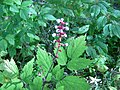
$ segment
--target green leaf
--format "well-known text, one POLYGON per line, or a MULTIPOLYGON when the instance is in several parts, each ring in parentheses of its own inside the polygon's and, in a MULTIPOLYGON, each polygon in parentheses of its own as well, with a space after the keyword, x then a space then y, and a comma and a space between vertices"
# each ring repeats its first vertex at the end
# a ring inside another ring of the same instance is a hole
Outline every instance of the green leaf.
POLYGON ((104 43, 100 41, 97 41, 96 44, 96 48, 97 48, 99 53, 104 55, 104 54, 108 53, 108 51, 107 44, 104 43))
POLYGON ((91 15, 95 16, 95 17, 99 15, 100 11, 100 7, 98 5, 94 5, 92 6, 90 12, 91 10, 91 15))
POLYGON ((52 15, 48 14, 47 14, 43 16, 45 17, 44 18, 47 20, 52 20, 50 21, 55 20, 57 19, 52 15))
POLYGON ((13 3, 13 0, 5 0, 2 2, 8 5, 13 5, 14 1, 13 3))
POLYGON ((31 79, 31 77, 33 70, 34 59, 33 59, 27 63, 22 70, 22 72, 20 76, 22 80, 23 79, 26 83, 27 82, 28 84, 31 79))
POLYGON ((46 27, 47 25, 44 21, 40 20, 38 20, 38 24, 41 26, 42 26, 46 27))
POLYGON ((97 57, 97 55, 96 51, 92 46, 88 46, 87 50, 86 51, 87 55, 93 57, 93 58, 97 57))
MULTIPOLYGON (((61 46, 59 50, 61 50, 61 52, 58 51, 58 55, 57 61, 59 65, 66 65, 67 59, 67 57, 65 49, 62 47, 61 46)), ((57 48, 55 48, 54 53, 56 53, 57 52, 57 48)))
POLYGON ((52 63, 52 57, 49 55, 48 54, 46 51, 39 48, 38 47, 37 56, 37 61, 36 61, 38 65, 42 67, 44 74, 43 72, 44 76, 43 74, 44 77, 48 72, 50 67, 51 67, 52 63))
POLYGON ((63 8, 63 12, 65 15, 75 17, 75 16, 72 10, 70 9, 63 8))
POLYGON ((7 49, 8 44, 6 40, 2 39, 1 41, 0 39, 0 50, 4 50, 3 51, 7 49))
POLYGON ((57 87, 62 86, 64 86, 64 90, 89 90, 90 88, 89 84, 85 81, 85 79, 74 76, 68 76, 64 78, 64 79, 57 83, 57 87))
POLYGON ((112 30, 113 34, 117 36, 119 39, 120 37, 120 25, 119 24, 115 24, 113 25, 112 26, 112 30))
POLYGON ((4 72, 2 73, 4 73, 6 77, 13 78, 14 78, 19 75, 19 71, 17 66, 14 60, 12 58, 9 62, 9 60, 4 60, 3 67, 4 72))
POLYGON ((21 5, 21 0, 14 0, 14 1, 17 5, 21 5))
POLYGON ((107 9, 103 4, 99 3, 98 5, 100 6, 101 12, 102 13, 105 15, 108 13, 107 9))
POLYGON ((6 39, 9 43, 9 44, 14 45, 15 43, 14 35, 9 34, 5 37, 6 39))
POLYGON ((21 9, 20 12, 20 17, 25 20, 29 17, 28 13, 29 15, 29 9, 27 8, 23 8, 25 9, 21 9))
POLYGON ((107 18, 104 16, 102 16, 98 18, 97 21, 97 25, 98 29, 104 27, 107 22, 107 18))
POLYGON ((32 0, 28 0, 30 1, 23 1, 21 5, 21 9, 22 8, 29 6, 33 3, 32 0))
POLYGON ((1 86, 0 90, 23 90, 22 86, 23 88, 23 83, 21 82, 22 81, 16 78, 14 80, 13 78, 10 82, 12 83, 5 83, 1 86))
POLYGON ((85 50, 86 50, 86 45, 85 47, 86 41, 85 40, 85 36, 81 36, 75 39, 72 39, 69 43, 67 50, 67 54, 69 58, 77 58, 82 55, 85 50))
POLYGON ((59 88, 58 86, 56 90, 64 90, 64 86, 60 86, 59 88))
POLYGON ((85 25, 85 26, 80 27, 82 28, 72 30, 73 33, 81 34, 86 33, 89 29, 89 25, 85 25))
POLYGON ((84 69, 85 68, 93 62, 92 60, 81 58, 77 58, 79 59, 72 59, 72 60, 68 62, 67 67, 67 68, 71 70, 75 70, 84 69))
POLYGON ((33 81, 30 85, 30 89, 33 90, 43 90, 41 89, 42 85, 42 78, 37 76, 38 77, 35 77, 33 81))
POLYGON ((10 7, 10 11, 13 12, 18 13, 19 11, 19 10, 16 5, 13 5, 10 7))
POLYGON ((38 36, 31 33, 27 33, 28 36, 33 39, 40 40, 40 38, 38 36))

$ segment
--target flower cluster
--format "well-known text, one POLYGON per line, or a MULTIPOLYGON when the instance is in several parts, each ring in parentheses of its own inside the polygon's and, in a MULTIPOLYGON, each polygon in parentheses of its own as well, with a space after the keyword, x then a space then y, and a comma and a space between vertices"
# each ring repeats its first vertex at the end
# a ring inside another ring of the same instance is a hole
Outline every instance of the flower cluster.
POLYGON ((58 51, 61 52, 60 47, 63 46, 68 46, 68 43, 63 44, 62 42, 61 44, 61 41, 63 37, 67 37, 67 35, 65 31, 68 31, 69 29, 68 25, 67 27, 68 23, 64 22, 64 19, 62 18, 60 19, 55 20, 57 21, 58 25, 55 26, 56 32, 57 33, 53 33, 52 36, 56 38, 58 38, 54 40, 54 43, 57 43, 57 47, 56 48, 58 49, 56 54, 56 58, 58 58, 58 51))

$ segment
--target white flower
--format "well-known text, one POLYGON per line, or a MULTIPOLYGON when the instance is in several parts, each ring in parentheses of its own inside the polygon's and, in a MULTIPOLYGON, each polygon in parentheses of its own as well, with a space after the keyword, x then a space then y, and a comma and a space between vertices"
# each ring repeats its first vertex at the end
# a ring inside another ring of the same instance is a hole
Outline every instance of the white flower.
POLYGON ((55 20, 58 22, 56 23, 60 23, 61 20, 59 19, 55 20))
POLYGON ((101 81, 101 79, 97 79, 96 77, 94 78, 90 76, 91 81, 89 82, 91 83, 95 83, 95 85, 98 85, 98 83, 96 83, 101 81))
POLYGON ((67 37, 67 34, 64 34, 64 37, 67 37))
POLYGON ((57 27, 59 26, 55 25, 55 29, 59 28, 57 27))
POLYGON ((68 25, 68 23, 65 24, 68 25))
POLYGON ((64 21, 63 17, 62 19, 61 17, 61 21, 64 21))
POLYGON ((56 35, 56 33, 54 33, 53 32, 52 37, 55 37, 56 35))
POLYGON ((69 30, 69 27, 65 27, 65 30, 69 30))
POLYGON ((68 43, 65 43, 65 46, 68 46, 68 43))

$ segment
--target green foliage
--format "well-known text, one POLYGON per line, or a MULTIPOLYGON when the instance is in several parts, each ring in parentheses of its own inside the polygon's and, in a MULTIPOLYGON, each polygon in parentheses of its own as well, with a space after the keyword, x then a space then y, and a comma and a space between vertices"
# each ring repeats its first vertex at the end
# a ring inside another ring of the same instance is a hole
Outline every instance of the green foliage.
POLYGON ((0 5, 0 81, 1 87, 0 85, 0 90, 69 90, 67 89, 74 90, 87 90, 91 89, 96 90, 118 90, 120 87, 120 74, 119 76, 120 70, 120 37, 120 15, 119 0, 1 0, 0 5), (53 55, 57 52, 57 48, 54 48, 53 41, 51 34, 55 32, 54 25, 57 23, 53 22, 58 18, 62 18, 69 23, 70 30, 66 33, 69 39, 63 38, 62 44, 68 42, 68 47, 60 47, 61 52, 58 52, 58 59, 53 55), (100 81, 91 80, 90 77, 95 77, 94 79, 98 78, 102 80, 100 81))

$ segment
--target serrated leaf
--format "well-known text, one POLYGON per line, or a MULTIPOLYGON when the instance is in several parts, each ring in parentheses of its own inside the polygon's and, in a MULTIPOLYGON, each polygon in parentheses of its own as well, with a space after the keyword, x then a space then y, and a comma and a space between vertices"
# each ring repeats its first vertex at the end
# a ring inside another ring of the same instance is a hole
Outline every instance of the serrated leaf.
POLYGON ((22 80, 23 79, 25 82, 29 82, 30 81, 33 70, 34 59, 33 59, 27 63, 22 70, 22 72, 20 76, 22 80))
POLYGON ((86 45, 85 47, 86 41, 85 40, 85 36, 81 36, 77 38, 70 41, 67 49, 67 54, 69 58, 77 58, 81 55, 82 55, 85 50, 86 50, 86 45))
POLYGON ((81 58, 77 58, 79 59, 72 59, 72 60, 68 62, 67 67, 67 68, 71 70, 75 70, 84 69, 88 66, 93 62, 92 60, 81 58))
POLYGON ((42 78, 37 76, 38 77, 35 77, 33 81, 30 85, 30 89, 33 90, 43 90, 41 89, 42 85, 42 78))
MULTIPOLYGON (((61 46, 59 50, 61 50, 61 52, 58 52, 58 55, 57 61, 59 65, 66 65, 67 59, 67 57, 65 49, 62 47, 61 46)), ((56 53, 57 52, 57 48, 55 48, 54 53, 56 53)))
POLYGON ((4 60, 3 67, 4 72, 3 72, 6 76, 7 77, 12 78, 16 77, 19 73, 18 67, 17 66, 14 60, 12 58, 9 62, 9 60, 4 60))
POLYGON ((86 33, 89 29, 89 25, 85 25, 85 26, 80 27, 82 28, 77 29, 77 28, 71 31, 74 33, 81 34, 86 33))
POLYGON ((57 83, 57 87, 60 86, 64 86, 64 90, 89 90, 90 88, 89 84, 85 81, 85 79, 74 76, 68 76, 64 78, 64 79, 57 83))
POLYGON ((6 36, 6 40, 12 45, 16 44, 15 43, 14 35, 9 34, 6 36))
POLYGON ((52 62, 52 57, 49 55, 48 54, 46 51, 39 48, 38 47, 37 56, 37 61, 36 61, 38 65, 42 67, 44 74, 43 76, 45 76, 49 70, 50 66, 51 68, 52 62))
POLYGON ((23 88, 23 83, 21 82, 22 81, 16 78, 14 79, 13 80, 12 78, 11 83, 5 83, 1 86, 0 90, 23 90, 22 86, 23 88))

